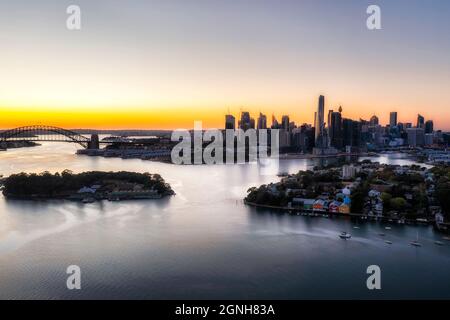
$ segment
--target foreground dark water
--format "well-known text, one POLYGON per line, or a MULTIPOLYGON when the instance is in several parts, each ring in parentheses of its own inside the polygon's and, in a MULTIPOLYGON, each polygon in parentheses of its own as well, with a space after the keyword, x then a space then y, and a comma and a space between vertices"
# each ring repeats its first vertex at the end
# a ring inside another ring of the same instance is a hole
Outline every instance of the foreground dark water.
MULTIPOLYGON (((450 298, 450 241, 443 247, 433 244, 443 236, 435 233, 431 227, 393 226, 391 230, 385 230, 386 225, 372 222, 358 225, 361 229, 354 229, 356 223, 345 219, 330 219, 283 215, 244 206, 241 201, 249 187, 278 180, 277 175, 264 173, 257 165, 179 166, 136 160, 92 158, 74 155, 75 145, 49 143, 37 148, 13 150, 0 153, 0 175, 23 171, 30 172, 72 170, 76 172, 91 170, 126 170, 159 173, 171 184, 177 195, 170 198, 149 201, 82 204, 67 202, 41 202, 11 201, 0 197, 0 299, 91 298, 187 299, 242 298, 293 299, 303 298, 450 298), (66 287, 66 267, 73 264, 80 266, 82 273, 82 290, 70 292, 66 287), (371 291, 366 288, 366 267, 373 264, 380 265, 382 274, 380 291, 371 291), (350 231, 354 237, 349 241, 340 240, 337 236, 340 231, 350 231), (408 244, 418 235, 423 246, 419 249, 408 244), (393 241, 392 245, 385 244, 385 240, 393 241)), ((294 172, 317 164, 305 160, 290 160, 280 162, 280 171, 294 172)), ((376 159, 384 162, 404 164, 410 163, 392 155, 376 159)))

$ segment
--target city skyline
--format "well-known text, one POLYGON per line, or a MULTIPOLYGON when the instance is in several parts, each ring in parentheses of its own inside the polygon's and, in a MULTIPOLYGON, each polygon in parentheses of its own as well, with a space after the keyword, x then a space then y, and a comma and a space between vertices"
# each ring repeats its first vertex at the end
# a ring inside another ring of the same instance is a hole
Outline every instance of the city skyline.
POLYGON ((378 1, 382 11, 383 30, 370 31, 366 27, 368 1, 349 1, 338 6, 328 1, 286 1, 281 7, 274 1, 239 1, 194 1, 190 2, 138 1, 131 7, 116 1, 78 1, 82 14, 82 30, 69 32, 65 27, 67 1, 58 2, 46 0, 31 4, 0 1, 0 9, 8 14, 0 22, 3 45, 8 48, 0 61, 3 76, 0 80, 0 129, 32 124, 42 124, 73 128, 114 129, 164 129, 191 128, 194 120, 202 120, 205 128, 221 127, 228 109, 235 115, 243 108, 254 114, 288 114, 295 123, 314 123, 311 111, 316 109, 316 96, 327 95, 327 107, 336 109, 341 104, 350 119, 368 118, 377 113, 381 123, 388 123, 391 110, 399 112, 399 121, 415 123, 416 115, 420 113, 427 119, 435 119, 435 127, 450 131, 449 59, 446 53, 450 48, 446 33, 450 26, 446 13, 450 8, 448 1, 434 1, 432 8, 421 1, 378 1))

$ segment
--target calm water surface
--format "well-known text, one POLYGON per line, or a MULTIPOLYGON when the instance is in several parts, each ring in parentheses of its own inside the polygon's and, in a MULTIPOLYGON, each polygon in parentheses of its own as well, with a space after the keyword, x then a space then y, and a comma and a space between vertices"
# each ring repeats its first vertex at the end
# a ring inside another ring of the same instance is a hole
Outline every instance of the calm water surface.
MULTIPOLYGON (((359 225, 361 229, 354 229, 355 223, 344 219, 309 218, 253 209, 241 204, 249 187, 279 180, 275 175, 262 175, 258 165, 178 166, 147 161, 75 156, 76 146, 62 143, 45 143, 40 147, 0 152, 0 174, 6 175, 23 171, 31 172, 71 170, 77 172, 92 170, 124 170, 158 173, 175 189, 176 196, 160 200, 84 204, 61 201, 36 202, 7 200, 0 196, 0 298, 46 299, 51 298, 136 298, 140 299, 247 298, 280 299, 319 298, 450 298, 450 241, 441 247, 433 243, 443 236, 435 233, 431 227, 393 226, 391 230, 385 230, 385 225, 373 222, 359 225), (382 272, 382 290, 374 292, 366 288, 366 267, 373 264, 380 265, 382 272), (66 290, 66 267, 73 264, 80 265, 82 272, 82 289, 77 291, 66 290), (354 237, 349 241, 340 240, 337 236, 340 231, 350 231, 354 237), (418 235, 423 246, 419 249, 408 244, 418 235), (383 240, 391 240, 394 244, 388 245, 383 240), (386 233, 385 237, 378 236, 380 232, 386 233)), ((295 172, 318 164, 307 160, 287 160, 280 163, 280 171, 295 172)), ((412 164, 398 155, 387 155, 374 159, 385 163, 412 164)))

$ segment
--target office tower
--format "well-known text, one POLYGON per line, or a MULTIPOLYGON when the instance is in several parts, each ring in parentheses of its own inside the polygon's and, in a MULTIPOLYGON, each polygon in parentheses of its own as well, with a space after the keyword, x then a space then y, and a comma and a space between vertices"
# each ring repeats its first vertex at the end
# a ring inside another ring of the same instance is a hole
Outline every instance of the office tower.
POLYGON ((417 119, 417 123, 416 127, 419 128, 424 128, 424 117, 419 114, 418 113, 417 119))
POLYGON ((352 132, 353 120, 349 119, 343 119, 342 122, 343 145, 346 146, 351 146, 352 144, 352 132))
POLYGON ((257 129, 267 129, 267 119, 266 115, 262 114, 261 112, 258 118, 257 129))
POLYGON ((232 115, 226 115, 225 118, 225 129, 235 129, 235 117, 232 115))
POLYGON ((425 139, 425 133, 424 129, 420 128, 409 128, 405 131, 407 131, 408 144, 413 147, 420 146, 424 145, 425 139))
POLYGON ((397 126, 397 112, 391 112, 390 115, 390 121, 389 123, 391 128, 397 126))
POLYGON ((322 143, 322 139, 324 127, 324 111, 325 97, 322 95, 319 96, 318 108, 316 113, 315 126, 315 135, 316 147, 323 147, 322 143))
POLYGON ((434 129, 434 125, 432 120, 429 120, 425 122, 425 134, 429 134, 433 133, 434 129))
POLYGON ((373 115, 370 119, 370 125, 374 126, 379 125, 379 118, 375 115, 373 115))
POLYGON ((251 128, 251 118, 249 112, 242 112, 241 115, 241 119, 239 122, 239 128, 245 131, 246 130, 250 128, 251 128))
POLYGON ((335 148, 339 149, 343 147, 343 139, 342 124, 342 120, 341 113, 339 112, 333 112, 330 117, 329 131, 330 145, 335 148))
POLYGON ((412 128, 412 123, 405 123, 405 127, 406 129, 411 128, 412 128))
POLYGON ((279 124, 274 115, 272 115, 272 124, 271 128, 274 129, 279 129, 279 124))
POLYGON ((359 147, 361 143, 361 124, 360 122, 349 119, 343 119, 342 124, 343 146, 348 147, 346 146, 359 147))
POLYGON ((282 118, 282 129, 286 130, 287 132, 289 129, 289 116, 287 115, 283 115, 282 118))
POLYGON ((424 144, 428 146, 433 144, 434 142, 434 134, 430 133, 424 135, 424 144))
POLYGON ((328 113, 327 122, 327 127, 330 128, 331 123, 331 119, 333 112, 334 111, 330 109, 328 113))

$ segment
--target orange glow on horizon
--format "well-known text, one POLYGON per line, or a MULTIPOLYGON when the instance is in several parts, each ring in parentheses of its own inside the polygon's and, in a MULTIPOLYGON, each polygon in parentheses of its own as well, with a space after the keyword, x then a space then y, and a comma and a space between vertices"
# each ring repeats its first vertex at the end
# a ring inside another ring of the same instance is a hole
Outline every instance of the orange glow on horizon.
MULTIPOLYGON (((71 129, 115 129, 168 130, 181 128, 192 129, 195 121, 203 121, 203 128, 223 128, 226 109, 222 108, 167 108, 154 109, 130 108, 126 110, 114 108, 70 109, 65 111, 48 108, 0 108, 0 130, 29 125, 51 125, 71 129)), ((250 112, 252 117, 256 120, 260 111, 267 115, 269 125, 273 113, 280 122, 282 114, 286 114, 298 125, 305 123, 313 124, 314 106, 306 108, 300 108, 293 106, 282 110, 278 107, 278 112, 274 113, 270 112, 276 108, 265 107, 264 110, 253 107, 234 108, 231 113, 236 117, 236 125, 239 118, 240 110, 250 112), (297 112, 289 112, 289 110, 297 110, 297 112)), ((378 113, 370 111, 374 108, 344 108, 343 117, 357 120, 361 118, 368 120, 375 113, 380 119, 380 124, 388 123, 389 112, 378 113)), ((406 112, 402 113, 401 109, 392 109, 399 113, 399 122, 410 122, 414 125, 417 114, 409 112, 408 117, 404 117, 406 112)), ((434 120, 436 129, 448 130, 450 128, 442 126, 438 127, 436 124, 450 123, 449 119, 439 118, 434 120)), ((326 115, 330 108, 326 108, 326 115)), ((338 107, 334 108, 336 112, 338 107)), ((425 112, 424 116, 428 118, 425 112)))

